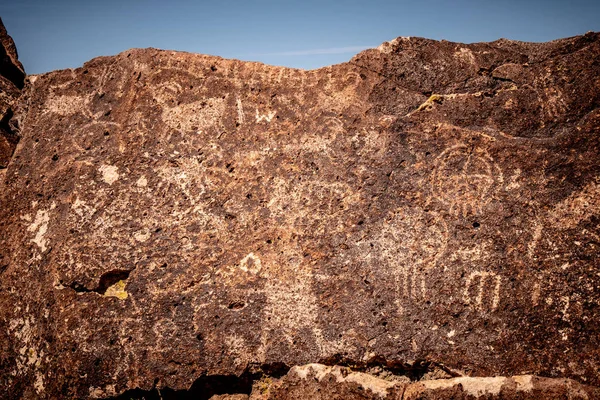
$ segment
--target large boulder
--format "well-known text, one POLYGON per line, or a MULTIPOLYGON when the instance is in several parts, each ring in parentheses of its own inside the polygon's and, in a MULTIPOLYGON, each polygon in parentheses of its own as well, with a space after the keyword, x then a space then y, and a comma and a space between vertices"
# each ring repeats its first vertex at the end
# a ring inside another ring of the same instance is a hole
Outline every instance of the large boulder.
MULTIPOLYGON (((419 380, 436 370, 447 371, 438 384, 413 383, 411 399, 430 388, 469 396, 470 377, 535 375, 600 386, 600 270, 598 262, 600 224, 600 34, 593 33, 538 45, 505 40, 470 45, 404 37, 361 53, 345 64, 307 71, 178 52, 144 49, 94 59, 81 67, 30 77, 15 109, 21 140, 0 185, 0 398, 97 398, 204 390, 204 394, 248 393, 254 382, 285 376, 282 386, 297 378, 289 368, 311 363, 340 364, 360 373, 376 367, 390 376, 419 380)), ((527 377, 488 382, 519 397, 527 377)), ((342 367, 324 367, 335 383, 342 367)))

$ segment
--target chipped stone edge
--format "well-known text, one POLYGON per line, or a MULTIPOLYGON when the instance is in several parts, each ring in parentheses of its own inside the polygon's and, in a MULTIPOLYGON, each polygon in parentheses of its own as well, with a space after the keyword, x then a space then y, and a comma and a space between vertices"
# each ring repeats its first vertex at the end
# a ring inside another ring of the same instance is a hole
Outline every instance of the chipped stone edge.
POLYGON ((330 366, 314 363, 301 366, 295 366, 290 369, 288 376, 294 377, 304 380, 315 379, 319 382, 332 377, 339 383, 354 383, 382 398, 386 398, 390 389, 404 387, 406 391, 416 393, 443 390, 459 387, 467 394, 476 398, 493 398, 500 395, 504 388, 515 392, 530 393, 537 389, 543 389, 557 384, 565 386, 570 394, 576 394, 582 398, 588 398, 583 385, 571 379, 559 378, 548 378, 531 375, 521 375, 510 377, 499 376, 493 377, 469 377, 465 376, 445 379, 425 380, 408 383, 400 380, 392 381, 380 378, 366 373, 352 371, 349 367, 335 366, 330 366))
POLYGON ((348 382, 357 384, 366 390, 369 390, 375 394, 383 398, 388 395, 388 390, 398 385, 398 382, 388 381, 363 372, 355 372, 346 367, 336 366, 328 366, 321 364, 314 363, 301 366, 295 366, 290 369, 289 375, 295 375, 303 380, 314 376, 319 382, 329 375, 333 375, 338 383, 343 383, 348 382))

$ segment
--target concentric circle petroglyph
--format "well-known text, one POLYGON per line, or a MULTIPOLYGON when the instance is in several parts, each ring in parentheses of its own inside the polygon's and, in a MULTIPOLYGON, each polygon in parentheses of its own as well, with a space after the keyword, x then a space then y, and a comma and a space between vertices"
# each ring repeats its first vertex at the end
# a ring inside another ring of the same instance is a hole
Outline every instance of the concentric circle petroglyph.
POLYGON ((343 80, 348 85, 354 86, 358 86, 361 82, 362 78, 359 73, 353 71, 349 71, 351 72, 346 73, 343 80))

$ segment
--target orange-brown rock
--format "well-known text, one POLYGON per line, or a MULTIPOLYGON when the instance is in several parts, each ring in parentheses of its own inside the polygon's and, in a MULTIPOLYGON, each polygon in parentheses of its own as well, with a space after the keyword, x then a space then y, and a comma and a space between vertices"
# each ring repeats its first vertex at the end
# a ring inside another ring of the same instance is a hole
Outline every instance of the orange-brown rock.
POLYGON ((600 382, 600 271, 598 261, 600 236, 600 34, 591 34, 537 45, 505 40, 470 45, 402 37, 361 53, 345 64, 305 71, 178 52, 144 49, 94 59, 79 68, 29 77, 14 112, 21 140, 0 182, 0 398, 89 398, 244 394, 261 395, 257 383, 279 379, 272 398, 303 398, 311 390, 355 394, 362 379, 382 387, 368 371, 377 368, 397 385, 374 392, 380 397, 403 398, 470 398, 484 386, 491 396, 531 398, 541 386, 558 388, 547 397, 579 389, 592 399, 600 382), (298 372, 324 374, 318 385, 299 378, 298 372), (437 383, 422 383, 435 369, 449 374, 437 383), (328 364, 314 369, 299 366, 312 363, 328 364))

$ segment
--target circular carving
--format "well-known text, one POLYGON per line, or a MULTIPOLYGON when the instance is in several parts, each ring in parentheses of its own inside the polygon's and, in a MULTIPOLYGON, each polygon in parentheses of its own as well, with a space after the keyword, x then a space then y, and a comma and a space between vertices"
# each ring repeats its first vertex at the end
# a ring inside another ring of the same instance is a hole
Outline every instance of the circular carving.
POLYGON ((447 149, 439 155, 435 161, 435 167, 432 176, 432 184, 433 194, 436 199, 448 206, 451 214, 465 216, 481 212, 483 207, 490 202, 498 187, 498 183, 502 181, 502 174, 490 155, 483 149, 473 148, 460 144, 447 149))

